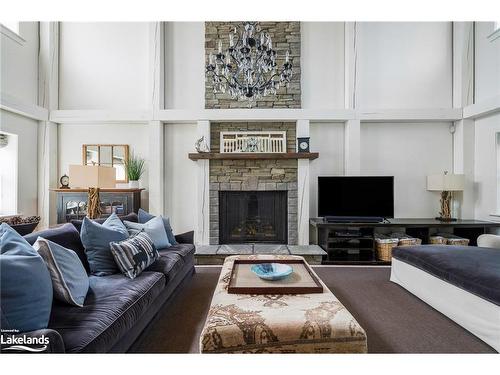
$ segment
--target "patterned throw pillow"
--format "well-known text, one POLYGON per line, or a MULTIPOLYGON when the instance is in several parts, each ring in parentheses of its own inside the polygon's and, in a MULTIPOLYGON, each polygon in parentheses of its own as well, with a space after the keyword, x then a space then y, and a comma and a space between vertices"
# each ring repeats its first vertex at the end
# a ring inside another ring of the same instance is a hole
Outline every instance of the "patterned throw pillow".
POLYGON ((111 252, 119 268, 123 274, 132 279, 138 276, 143 270, 156 261, 159 256, 158 252, 151 239, 145 232, 140 232, 138 234, 123 241, 110 243, 111 252))

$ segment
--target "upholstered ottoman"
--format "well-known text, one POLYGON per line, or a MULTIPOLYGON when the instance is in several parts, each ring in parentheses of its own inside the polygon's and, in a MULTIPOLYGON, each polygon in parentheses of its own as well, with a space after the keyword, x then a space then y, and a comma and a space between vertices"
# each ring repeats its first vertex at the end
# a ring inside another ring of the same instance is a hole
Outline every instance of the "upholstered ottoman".
POLYGON ((229 294, 227 291, 234 259, 303 259, 299 257, 286 255, 250 255, 248 256, 231 256, 225 260, 206 321, 200 337, 200 352, 205 353, 367 353, 367 338, 364 330, 347 310, 321 281, 324 293, 288 295, 265 295, 229 294))

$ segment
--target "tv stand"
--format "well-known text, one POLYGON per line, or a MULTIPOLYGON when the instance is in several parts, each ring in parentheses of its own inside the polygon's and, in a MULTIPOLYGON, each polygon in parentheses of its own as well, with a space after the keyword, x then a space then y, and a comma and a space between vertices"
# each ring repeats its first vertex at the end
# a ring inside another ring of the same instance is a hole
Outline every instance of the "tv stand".
POLYGON ((383 217, 361 216, 327 216, 323 219, 328 223, 379 223, 384 222, 385 219, 383 217))
POLYGON ((346 264, 389 265, 390 262, 381 261, 377 259, 375 238, 378 233, 403 232, 413 237, 422 239, 422 244, 429 244, 429 237, 439 232, 445 232, 469 239, 469 245, 477 246, 477 237, 482 234, 492 232, 496 228, 500 228, 500 222, 491 222, 475 220, 459 220, 452 222, 444 222, 432 218, 412 219, 387 219, 382 222, 330 222, 322 218, 310 218, 311 243, 319 245, 329 254, 323 257, 322 264, 346 264))

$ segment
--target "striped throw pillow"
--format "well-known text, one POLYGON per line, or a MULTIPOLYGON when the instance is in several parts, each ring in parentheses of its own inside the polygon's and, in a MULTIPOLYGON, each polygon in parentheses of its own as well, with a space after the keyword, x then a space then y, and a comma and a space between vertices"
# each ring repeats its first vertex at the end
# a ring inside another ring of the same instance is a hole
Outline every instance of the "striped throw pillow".
POLYGON ((158 252, 153 243, 152 239, 144 232, 139 232, 138 234, 125 240, 118 242, 110 242, 110 249, 117 265, 123 274, 132 279, 138 276, 143 270, 156 261, 159 256, 158 252))

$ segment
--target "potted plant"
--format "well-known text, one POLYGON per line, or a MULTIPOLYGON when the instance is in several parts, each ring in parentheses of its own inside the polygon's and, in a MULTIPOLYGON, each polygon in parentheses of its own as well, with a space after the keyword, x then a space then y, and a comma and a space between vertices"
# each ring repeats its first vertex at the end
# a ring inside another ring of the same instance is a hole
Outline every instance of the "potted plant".
POLYGON ((129 181, 129 188, 139 188, 139 180, 144 172, 145 168, 145 161, 143 158, 137 157, 131 154, 125 162, 125 170, 127 174, 129 181))

